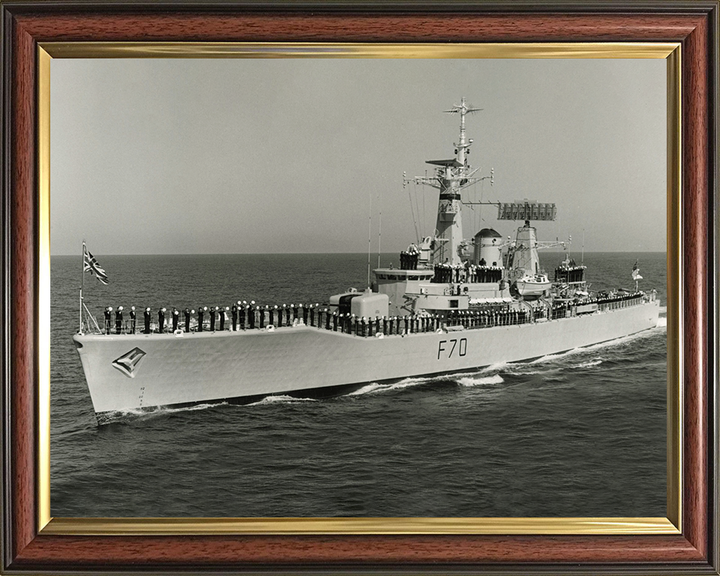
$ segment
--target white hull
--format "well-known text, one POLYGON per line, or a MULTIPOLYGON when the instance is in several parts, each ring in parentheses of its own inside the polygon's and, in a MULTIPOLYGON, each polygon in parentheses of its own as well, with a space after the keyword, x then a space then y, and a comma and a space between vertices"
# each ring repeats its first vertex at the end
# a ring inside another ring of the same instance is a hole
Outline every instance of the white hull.
POLYGON ((409 335, 365 338, 302 325, 268 330, 184 334, 74 335, 95 410, 98 414, 159 406, 208 402, 251 396, 275 394, 468 370, 499 363, 525 360, 614 339, 655 327, 658 320, 659 302, 650 302, 612 311, 530 324, 409 335), (144 353, 135 365, 131 375, 112 364, 136 348, 144 353))

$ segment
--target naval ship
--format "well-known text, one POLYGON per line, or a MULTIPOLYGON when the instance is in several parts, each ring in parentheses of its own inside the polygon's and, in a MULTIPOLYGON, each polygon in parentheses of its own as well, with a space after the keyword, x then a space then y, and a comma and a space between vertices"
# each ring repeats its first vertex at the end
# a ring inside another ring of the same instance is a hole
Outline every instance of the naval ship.
POLYGON ((466 137, 466 116, 476 111, 463 100, 446 112, 459 115, 460 128, 453 158, 427 161, 433 168, 432 175, 404 179, 404 185, 427 185, 439 190, 435 233, 414 242, 400 254, 400 268, 375 268, 371 287, 330 296, 322 307, 313 304, 279 308, 244 302, 233 304, 232 323, 224 311, 204 310, 150 323, 148 310, 145 321, 119 322, 102 330, 80 298, 80 331, 73 336, 99 424, 125 412, 204 403, 243 402, 269 395, 341 391, 353 386, 477 370, 500 363, 523 361, 616 339, 657 326, 660 304, 654 290, 647 293, 638 289, 639 270, 633 270, 634 290, 590 293, 585 267, 566 256, 551 274, 542 269, 537 251, 567 243, 539 241, 532 222, 553 221, 558 213, 555 204, 525 200, 512 202, 481 202, 497 209, 497 220, 519 222, 515 235, 504 238, 493 228, 480 229, 471 239, 463 235, 463 189, 486 178, 467 162, 473 140, 466 137))

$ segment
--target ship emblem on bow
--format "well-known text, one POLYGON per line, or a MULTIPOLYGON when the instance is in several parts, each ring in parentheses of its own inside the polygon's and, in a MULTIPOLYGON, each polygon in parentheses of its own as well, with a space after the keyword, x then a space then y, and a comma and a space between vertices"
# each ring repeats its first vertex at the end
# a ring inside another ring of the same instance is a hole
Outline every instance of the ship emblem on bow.
POLYGON ((112 360, 112 365, 130 378, 134 378, 134 373, 139 363, 146 354, 144 351, 137 347, 123 355, 113 361, 112 360))

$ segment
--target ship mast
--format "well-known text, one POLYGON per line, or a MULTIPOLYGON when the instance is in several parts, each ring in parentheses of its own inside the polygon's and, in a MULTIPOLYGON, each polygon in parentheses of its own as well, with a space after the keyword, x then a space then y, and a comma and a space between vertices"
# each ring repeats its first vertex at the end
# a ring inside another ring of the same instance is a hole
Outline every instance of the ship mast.
POLYGON ((471 184, 484 179, 472 177, 479 169, 471 170, 466 157, 474 140, 466 138, 465 119, 466 115, 482 109, 474 108, 466 104, 465 98, 461 98, 461 103, 444 112, 460 115, 460 132, 458 141, 455 145, 455 158, 443 160, 428 160, 426 163, 436 166, 435 176, 417 177, 405 179, 404 183, 412 183, 430 186, 440 191, 434 240, 433 263, 462 264, 461 249, 463 240, 461 203, 461 190, 471 184))
POLYGON ((466 105, 465 98, 463 97, 460 105, 454 105, 450 110, 446 110, 445 113, 460 113, 460 134, 459 141, 456 145, 457 151, 457 161, 464 166, 466 163, 466 153, 472 143, 472 139, 468 142, 466 138, 465 121, 465 116, 469 113, 480 111, 482 109, 469 107, 466 105))

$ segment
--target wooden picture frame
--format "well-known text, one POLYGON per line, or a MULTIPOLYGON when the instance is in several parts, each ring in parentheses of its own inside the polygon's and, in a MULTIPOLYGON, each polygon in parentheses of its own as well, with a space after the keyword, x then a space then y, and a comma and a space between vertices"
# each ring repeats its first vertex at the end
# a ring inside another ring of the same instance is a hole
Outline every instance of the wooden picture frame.
POLYGON ((3 349, 3 537, 2 570, 10 573, 144 571, 344 572, 588 572, 719 573, 718 506, 718 429, 716 245, 717 143, 718 2, 574 3, 540 4, 508 3, 223 3, 170 3, 165 2, 2 2, 2 101, 3 155, 2 167, 3 349), (80 42, 135 42, 231 42, 416 43, 650 42, 679 43, 681 132, 677 152, 682 158, 682 171, 668 176, 681 178, 681 205, 675 207, 683 243, 681 276, 678 280, 683 324, 677 335, 681 358, 678 365, 683 394, 678 407, 683 434, 673 458, 679 463, 677 517, 669 520, 680 530, 594 535, 570 530, 518 533, 509 522, 485 533, 465 533, 461 525, 435 532, 397 529, 393 532, 306 530, 301 533, 234 532, 217 523, 200 535, 189 530, 142 530, 142 522, 115 523, 112 530, 47 530, 43 510, 49 510, 41 472, 47 450, 41 388, 47 353, 42 346, 42 287, 38 270, 43 264, 43 203, 40 165, 48 156, 38 135, 44 102, 38 84, 43 81, 43 43, 64 44, 69 51, 80 42))

